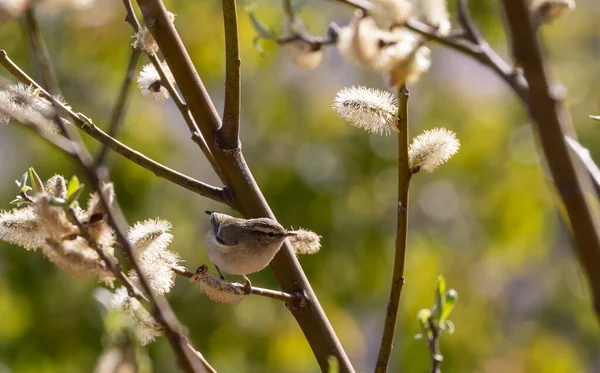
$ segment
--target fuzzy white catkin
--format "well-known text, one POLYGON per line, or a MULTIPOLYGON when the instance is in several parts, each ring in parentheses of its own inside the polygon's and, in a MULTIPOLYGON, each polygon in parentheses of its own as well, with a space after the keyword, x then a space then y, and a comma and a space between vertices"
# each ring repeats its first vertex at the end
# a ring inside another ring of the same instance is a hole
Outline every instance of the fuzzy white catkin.
MULTIPOLYGON (((174 237, 169 232, 172 226, 168 221, 156 219, 150 219, 145 221, 136 223, 130 230, 128 234, 129 240, 133 246, 134 252, 138 259, 141 268, 147 279, 151 287, 156 293, 161 295, 169 292, 174 284, 174 272, 170 269, 181 261, 179 256, 175 253, 166 249, 174 237)), ((138 274, 131 270, 130 276, 135 283, 139 283, 138 274)))
POLYGON ((449 160, 453 155, 457 153, 460 147, 460 143, 454 132, 444 128, 436 128, 432 130, 427 130, 413 139, 409 151, 409 156, 412 168, 419 167, 430 173, 436 170, 442 164, 449 160))
POLYGON ((7 124, 14 119, 15 121, 36 126, 41 130, 52 132, 58 132, 58 128, 54 122, 55 111, 50 102, 41 98, 37 95, 37 91, 34 87, 20 83, 9 85, 0 90, 0 124, 7 124))
POLYGON ((413 5, 408 0, 372 0, 371 2, 372 6, 369 12, 369 14, 380 29, 389 29, 393 26, 399 26, 405 23, 412 14, 413 5))
POLYGON ((112 309, 123 312, 124 315, 128 324, 134 331, 134 333, 136 338, 143 346, 153 341, 158 336, 163 335, 163 329, 161 325, 156 322, 150 313, 142 306, 138 300, 129 296, 126 288, 120 287, 115 291, 109 304, 112 309))
POLYGON ((14 209, 10 211, 0 211, 0 241, 5 241, 22 247, 28 250, 35 250, 44 246, 45 242, 45 234, 36 217, 35 211, 33 207, 25 207, 27 208, 14 209))
POLYGON ((295 64, 302 69, 309 70, 316 68, 321 64, 323 57, 323 49, 319 46, 315 47, 313 44, 300 40, 299 40, 284 44, 283 48, 286 53, 295 64))
POLYGON ((575 0, 534 0, 530 6, 530 9, 537 22, 542 23, 549 23, 565 14, 567 12, 575 9, 576 5, 575 0))
POLYGON ((338 35, 337 46, 340 53, 346 60, 360 67, 371 68, 374 62, 378 57, 380 53, 380 42, 387 39, 388 33, 379 29, 371 17, 362 17, 362 15, 356 15, 350 25, 341 29, 338 35))
POLYGON ((205 293, 211 300, 218 303, 235 304, 240 302, 246 296, 241 289, 226 281, 217 278, 205 272, 202 272, 195 275, 192 279, 198 282, 201 292, 205 293))
POLYGON ((364 87, 353 87, 341 89, 336 96, 332 107, 341 118, 345 120, 353 126, 367 130, 368 132, 380 134, 389 134, 392 130, 397 131, 396 119, 397 111, 396 97, 392 93, 364 87))
POLYGON ((320 240, 321 236, 311 231, 302 229, 299 229, 291 232, 296 234, 288 238, 295 253, 300 254, 308 255, 317 253, 321 248, 320 240))
POLYGON ((447 0, 413 0, 415 11, 416 9, 416 15, 423 19, 426 23, 436 28, 441 35, 447 35, 451 29, 451 25, 447 8, 447 0))
MULTIPOLYGON (((151 63, 144 66, 138 76, 137 81, 138 86, 144 96, 149 97, 158 102, 165 102, 170 96, 168 90, 163 86, 159 73, 151 63)), ((164 61, 161 64, 167 79, 172 83, 176 82, 168 66, 164 61)))

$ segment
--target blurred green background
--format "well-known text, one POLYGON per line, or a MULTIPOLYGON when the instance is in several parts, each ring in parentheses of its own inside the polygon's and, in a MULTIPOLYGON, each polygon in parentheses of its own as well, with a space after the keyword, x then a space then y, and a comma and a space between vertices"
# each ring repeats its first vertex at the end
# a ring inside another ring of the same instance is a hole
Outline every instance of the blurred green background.
MULTIPOLYGON (((433 45, 433 69, 410 88, 410 127, 413 136, 428 128, 443 126, 456 131, 463 146, 456 157, 433 174, 418 174, 412 183, 406 278, 392 364, 393 372, 427 372, 430 362, 424 342, 412 339, 418 331, 417 310, 432 306, 436 277, 441 273, 460 296, 452 316, 457 332, 442 337, 443 372, 600 372, 600 333, 591 309, 585 281, 571 252, 568 237, 556 213, 550 186, 538 157, 526 112, 505 85, 484 67, 452 51, 433 45)), ((323 65, 311 72, 298 70, 276 45, 262 43, 269 55, 262 57, 252 48, 253 31, 243 10, 248 1, 239 1, 243 91, 242 128, 243 148, 250 168, 280 221, 286 226, 308 228, 324 236, 320 254, 299 259, 356 369, 369 372, 375 363, 389 289, 395 232, 396 139, 368 134, 346 124, 330 108, 337 90, 349 85, 363 85, 385 89, 382 78, 344 63, 335 48, 327 49, 323 65)), ((75 280, 55 268, 43 255, 0 243, 0 372, 91 372, 106 343, 100 309, 92 295, 98 285, 92 280, 75 280)), ((195 345, 220 372, 317 372, 319 367, 293 318, 280 302, 252 296, 237 305, 214 304, 185 279, 180 279, 168 297, 195 345)), ((125 22, 121 0, 101 0, 82 10, 41 17, 41 24, 66 100, 103 127, 110 115, 130 53, 130 28, 125 22)), ((567 103, 582 143, 600 161, 600 129, 587 115, 600 113, 600 4, 595 0, 578 0, 577 9, 543 30, 554 70, 569 90, 567 103)), ((171 248, 180 253, 190 270, 208 261, 203 244, 208 225, 204 210, 222 207, 158 178, 115 154, 111 154, 112 177, 129 222, 158 217, 172 221, 174 238, 171 248)), ((134 89, 121 138, 126 143, 173 168, 217 185, 216 177, 193 142, 172 101, 162 105, 146 100, 134 89)), ((224 45, 220 1, 164 1, 177 16, 176 25, 219 111, 223 103, 224 45)), ((31 165, 46 179, 56 173, 83 176, 70 160, 24 130, 11 125, 0 127, 0 206, 6 210, 17 191, 13 182, 31 165)), ((38 78, 26 36, 19 19, 0 23, 0 46, 27 72, 38 78)), ((353 12, 330 1, 311 1, 301 13, 313 34, 323 34, 330 20, 345 24, 353 12)), ((499 3, 488 1, 471 4, 477 23, 495 48, 507 56, 499 3)), ((176 371, 166 338, 160 338, 148 348, 156 372, 176 371)), ((278 29, 283 16, 279 2, 260 0, 256 13, 267 24, 278 29)), ((250 277, 257 286, 278 288, 269 269, 250 277)), ((95 140, 84 138, 92 150, 99 149, 95 140)))

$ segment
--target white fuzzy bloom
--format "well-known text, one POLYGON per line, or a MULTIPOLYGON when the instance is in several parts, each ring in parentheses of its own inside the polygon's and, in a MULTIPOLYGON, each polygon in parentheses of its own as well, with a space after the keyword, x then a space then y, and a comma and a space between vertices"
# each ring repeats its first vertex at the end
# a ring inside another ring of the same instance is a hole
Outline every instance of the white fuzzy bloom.
POLYGON ((190 281, 197 281, 202 292, 206 294, 209 298, 215 302, 220 303, 235 304, 240 302, 246 296, 241 289, 235 286, 231 283, 217 278, 205 272, 202 272, 195 275, 190 281))
MULTIPOLYGON (((144 66, 137 79, 138 86, 144 96, 149 97, 159 102, 164 102, 170 97, 169 93, 162 82, 159 73, 151 63, 144 66)), ((163 61, 162 66, 167 78, 171 83, 175 82, 171 72, 167 64, 163 61)))
POLYGON ((397 110, 396 97, 392 93, 364 87, 351 87, 340 90, 336 96, 332 107, 340 117, 356 127, 364 129, 372 133, 385 134, 389 134, 392 130, 397 131, 397 110))
POLYGON ((9 85, 0 91, 0 123, 6 124, 13 119, 19 122, 27 124, 32 124, 43 130, 54 132, 58 132, 58 128, 54 122, 55 112, 51 103, 37 95, 38 91, 34 87, 20 83, 9 85))
MULTIPOLYGON (((132 244, 142 270, 149 282, 150 286, 157 294, 161 295, 169 292, 173 286, 175 274, 171 269, 180 262, 179 256, 175 253, 166 249, 174 237, 169 232, 171 225, 168 221, 151 219, 143 222, 138 222, 130 230, 128 235, 129 239, 132 244)), ((139 279, 137 273, 131 271, 130 276, 134 282, 139 284, 139 279)))
POLYGON ((530 6, 531 11, 538 23, 550 23, 554 20, 558 18, 567 12, 575 9, 576 5, 575 0, 534 0, 530 6))
POLYGON ((372 67, 373 61, 377 59, 381 50, 381 46, 385 41, 389 33, 379 29, 371 17, 364 17, 360 14, 357 14, 349 26, 342 28, 338 34, 337 45, 339 52, 345 59, 354 64, 361 67, 372 67))
POLYGON ((46 181, 46 192, 52 196, 63 199, 65 199, 67 195, 67 185, 66 181, 63 176, 59 175, 55 175, 46 181))
POLYGON ((377 65, 377 69, 388 78, 387 83, 391 86, 397 86, 406 83, 412 83, 418 80, 422 74, 428 71, 431 65, 431 50, 425 46, 420 46, 412 47, 406 43, 398 43, 385 49, 381 61, 381 65, 377 65))
POLYGON ((29 0, 0 0, 0 22, 3 21, 20 16, 24 12, 28 5, 29 0))
POLYGON ((420 18, 425 22, 438 30, 439 34, 446 35, 451 31, 451 25, 447 8, 447 0, 413 0, 416 12, 416 16, 420 18))
MULTIPOLYGON (((151 33, 146 27, 141 27, 137 33, 133 36, 134 40, 132 44, 132 47, 145 53, 151 55, 156 53, 160 50, 154 38, 151 33)), ((168 17, 172 24, 174 22, 175 16, 172 12, 167 12, 168 17)))
POLYGON ((28 250, 35 250, 44 246, 46 241, 44 241, 45 235, 43 229, 37 221, 35 212, 32 206, 20 209, 15 209, 11 211, 0 211, 0 241, 5 241, 22 247, 28 250))
POLYGON ((449 160, 453 155, 457 153, 460 147, 460 143, 454 132, 444 128, 438 128, 431 130, 427 130, 412 140, 409 151, 409 157, 411 164, 411 168, 419 167, 430 173, 436 170, 442 164, 449 160))
POLYGON ((157 323, 150 313, 143 307, 137 299, 129 297, 126 287, 120 287, 115 292, 110 302, 110 307, 115 310, 123 312, 126 324, 133 329, 136 338, 140 344, 145 345, 153 341, 158 336, 163 334, 163 327, 157 323))
POLYGON ((380 29, 389 29, 393 26, 399 26, 405 23, 411 15, 413 6, 408 0, 371 0, 372 6, 369 12, 369 14, 380 29))
POLYGON ((151 33, 146 27, 142 27, 134 36, 134 40, 131 46, 134 48, 150 55, 154 54, 158 52, 159 48, 154 38, 151 33))
MULTIPOLYGON (((46 244, 43 248, 44 255, 58 267, 66 273, 78 279, 82 279, 87 277, 91 274, 97 276, 99 281, 111 284, 114 279, 114 275, 106 266, 96 251, 89 246, 86 240, 81 237, 77 237, 74 239, 69 239, 58 242, 51 238, 46 238, 46 244)), ((114 260, 114 249, 111 247, 103 247, 103 250, 108 257, 114 260)))
POLYGON ((309 70, 316 68, 321 64, 323 57, 323 51, 321 46, 312 44, 301 40, 285 43, 283 49, 293 62, 302 69, 309 70))
POLYGON ((291 232, 297 234, 288 238, 296 254, 314 254, 318 252, 321 247, 320 240, 321 236, 311 231, 300 229, 291 232))

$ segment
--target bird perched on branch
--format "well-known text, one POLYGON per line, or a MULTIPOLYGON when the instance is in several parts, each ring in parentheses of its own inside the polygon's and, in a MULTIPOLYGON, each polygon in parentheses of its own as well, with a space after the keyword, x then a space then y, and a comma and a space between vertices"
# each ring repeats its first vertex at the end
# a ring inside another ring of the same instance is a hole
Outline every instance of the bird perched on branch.
POLYGON ((237 218, 212 211, 206 211, 210 216, 211 228, 206 235, 206 248, 210 259, 213 263, 222 279, 224 278, 220 270, 235 275, 241 275, 246 282, 246 291, 251 292, 251 283, 245 275, 263 270, 271 261, 280 248, 287 237, 296 236, 295 232, 288 231, 275 220, 268 218, 247 219, 237 218))

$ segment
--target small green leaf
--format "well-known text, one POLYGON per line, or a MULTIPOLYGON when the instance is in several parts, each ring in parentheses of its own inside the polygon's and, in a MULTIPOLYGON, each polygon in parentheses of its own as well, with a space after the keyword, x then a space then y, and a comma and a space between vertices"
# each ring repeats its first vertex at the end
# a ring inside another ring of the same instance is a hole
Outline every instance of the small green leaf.
POLYGON ((64 207, 68 206, 66 201, 64 199, 52 196, 50 199, 50 204, 57 207, 64 207))
POLYGON ((252 4, 246 7, 246 13, 247 11, 252 26, 259 36, 266 39, 270 40, 274 40, 276 39, 274 31, 270 29, 265 25, 255 16, 254 11, 255 6, 252 4))
POLYGON ((446 285, 444 277, 442 275, 438 276, 436 291, 435 294, 435 302, 432 308, 432 318, 435 325, 437 325, 441 319, 443 312, 445 301, 445 293, 446 285))
MULTIPOLYGON (((33 167, 29 168, 29 176, 31 180, 33 188, 34 193, 36 194, 41 193, 44 191, 44 185, 42 181, 39 176, 34 169, 33 167)), ((23 189, 22 192, 24 192, 23 189)))
POLYGON ((84 184, 80 184, 77 189, 71 193, 72 192, 68 192, 68 194, 66 202, 69 207, 73 204, 78 202, 78 200, 82 193, 84 188, 84 184))
POLYGON ((448 317, 455 305, 458 298, 458 294, 457 293, 454 289, 449 289, 446 293, 444 298, 445 300, 442 313, 440 319, 440 320, 444 320, 448 317))
POLYGON ((67 186, 67 198, 68 198, 76 191, 80 188, 80 184, 78 178, 75 176, 73 176, 69 182, 67 186))
POLYGON ((339 371, 339 364, 338 360, 335 356, 331 355, 333 356, 328 356, 327 360, 328 362, 328 373, 338 373, 339 371))
POLYGON ((590 118, 597 121, 600 121, 600 116, 590 115, 590 118))
POLYGON ((33 189, 29 186, 27 185, 23 185, 25 186, 21 187, 21 193, 26 193, 30 190, 31 190, 33 189))

